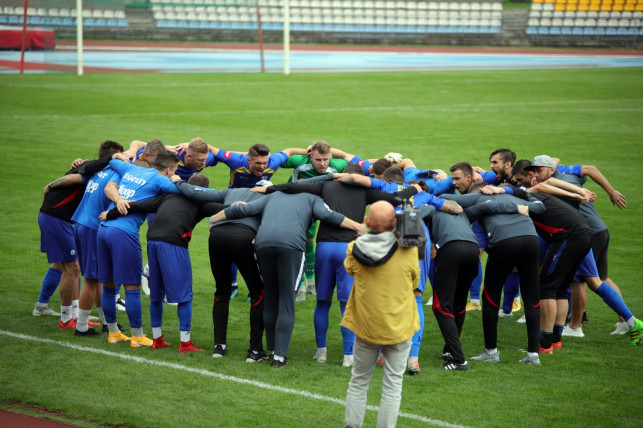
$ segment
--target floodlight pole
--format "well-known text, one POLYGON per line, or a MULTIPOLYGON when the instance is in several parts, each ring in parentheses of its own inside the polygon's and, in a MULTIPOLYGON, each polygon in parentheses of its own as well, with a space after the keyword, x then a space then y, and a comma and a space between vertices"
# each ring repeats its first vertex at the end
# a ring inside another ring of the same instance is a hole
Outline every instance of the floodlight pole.
POLYGON ((82 0, 76 0, 77 18, 77 22, 76 26, 77 32, 77 76, 83 76, 83 29, 82 0))
POLYGON ((284 56, 284 74, 289 76, 290 72, 290 19, 290 0, 284 0, 283 17, 283 40, 284 48, 283 46, 284 56))

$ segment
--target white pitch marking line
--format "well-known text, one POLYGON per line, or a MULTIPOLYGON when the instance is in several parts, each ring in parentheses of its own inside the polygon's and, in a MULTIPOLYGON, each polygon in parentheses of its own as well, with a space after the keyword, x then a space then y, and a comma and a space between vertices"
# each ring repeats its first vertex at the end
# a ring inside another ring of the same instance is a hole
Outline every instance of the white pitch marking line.
MULTIPOLYGON (((261 382, 222 374, 206 370, 189 367, 178 364, 155 360, 148 359, 84 346, 21 334, 3 330, 0 330, 0 334, 19 339, 65 347, 84 352, 88 352, 113 357, 132 362, 159 366, 169 368, 200 375, 252 386, 264 389, 271 390, 332 403, 344 406, 345 402, 344 400, 305 391, 282 387, 261 382)), ((436 426, 452 428, 465 428, 465 426, 446 422, 429 418, 423 416, 400 412, 399 417, 405 418, 427 423, 436 426)), ((368 410, 377 412, 379 408, 371 405, 367 405, 368 410)))

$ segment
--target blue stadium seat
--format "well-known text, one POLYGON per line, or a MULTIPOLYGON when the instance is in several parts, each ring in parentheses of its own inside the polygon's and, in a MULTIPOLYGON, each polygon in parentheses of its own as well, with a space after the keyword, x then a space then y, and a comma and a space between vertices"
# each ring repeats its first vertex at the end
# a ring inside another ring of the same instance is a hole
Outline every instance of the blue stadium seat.
POLYGON ((564 35, 572 35, 572 28, 570 27, 562 27, 561 30, 561 34, 564 35))
POLYGON ((527 35, 536 35, 538 31, 536 27, 527 27, 526 32, 527 35))
POLYGON ((615 27, 607 27, 606 30, 605 35, 611 36, 616 35, 617 35, 617 28, 615 27))
POLYGON ((92 27, 96 26, 96 24, 95 19, 91 18, 84 18, 83 21, 83 25, 88 27, 92 27))
POLYGON ((118 27, 124 28, 128 26, 128 22, 127 19, 126 19, 120 18, 122 19, 118 19, 118 27))
POLYGON ((561 27, 551 27, 549 33, 549 35, 561 35, 562 33, 561 27))
POLYGON ((603 36, 601 35, 606 35, 606 28, 604 27, 597 27, 595 33, 597 34, 595 35, 603 36))
POLYGON ((572 30, 572 35, 579 35, 579 36, 584 34, 584 28, 582 27, 573 27, 572 30))
POLYGON ((550 33, 550 27, 548 27, 542 26, 538 28, 538 35, 549 35, 550 33))
POLYGON ((628 30, 628 35, 635 36, 636 36, 642 33, 640 33, 639 28, 635 27, 630 27, 628 30))
POLYGON ((95 22, 95 25, 98 27, 105 27, 106 25, 106 20, 103 18, 97 18, 95 22))
POLYGON ((583 35, 590 36, 592 36, 596 34, 596 29, 592 27, 585 27, 583 31, 583 35))

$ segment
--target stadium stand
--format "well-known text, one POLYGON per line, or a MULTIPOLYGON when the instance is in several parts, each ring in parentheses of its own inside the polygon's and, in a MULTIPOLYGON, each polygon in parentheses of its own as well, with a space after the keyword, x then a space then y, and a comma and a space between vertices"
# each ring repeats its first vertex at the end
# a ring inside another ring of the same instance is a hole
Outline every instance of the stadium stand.
MULTIPOLYGON (((440 1, 418 0, 290 0, 290 19, 291 43, 353 43, 462 45, 617 46, 637 47, 638 36, 643 36, 643 0, 532 0, 529 8, 503 8, 501 0, 462 0, 440 1)), ((141 0, 145 7, 124 7, 125 2, 113 1, 108 3, 84 2, 83 19, 86 37, 97 39, 201 40, 206 41, 255 42, 258 38, 259 23, 257 13, 259 8, 263 41, 279 43, 283 36, 283 0, 150 0, 146 3, 141 0)), ((55 29, 57 36, 73 38, 77 18, 74 0, 30 0, 27 17, 29 26, 55 29)), ((0 25, 22 26, 23 13, 22 0, 3 0, 4 5, 0 9, 0 25)))
MULTIPOLYGON (((75 27, 77 23, 77 12, 73 1, 68 2, 65 7, 60 7, 61 2, 56 2, 57 7, 48 7, 48 1, 31 1, 27 10, 27 25, 31 26, 54 27, 75 27)), ((123 6, 84 2, 83 19, 83 25, 89 28, 95 27, 114 28, 128 28, 128 21, 123 6)), ((24 2, 5 0, 9 5, 3 6, 0 10, 0 25, 22 25, 24 14, 24 2)))
POLYGON ((573 38, 583 38, 594 41, 599 45, 602 40, 622 41, 629 42, 636 47, 637 36, 643 36, 643 0, 532 0, 528 18, 526 33, 533 38, 549 37, 551 39, 556 40, 562 45, 573 38))

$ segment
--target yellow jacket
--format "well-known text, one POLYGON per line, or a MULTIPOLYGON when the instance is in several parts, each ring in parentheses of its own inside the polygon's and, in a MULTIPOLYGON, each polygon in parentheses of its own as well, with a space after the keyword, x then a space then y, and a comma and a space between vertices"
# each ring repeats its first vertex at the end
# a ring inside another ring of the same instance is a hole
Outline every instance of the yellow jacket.
POLYGON ((378 266, 367 266, 357 261, 353 255, 354 240, 348 245, 345 263, 346 271, 354 277, 354 283, 341 325, 351 330, 361 339, 374 344, 391 345, 403 342, 411 338, 420 327, 416 300, 413 291, 418 286, 420 273, 417 248, 405 248, 399 247, 385 263, 378 266))

